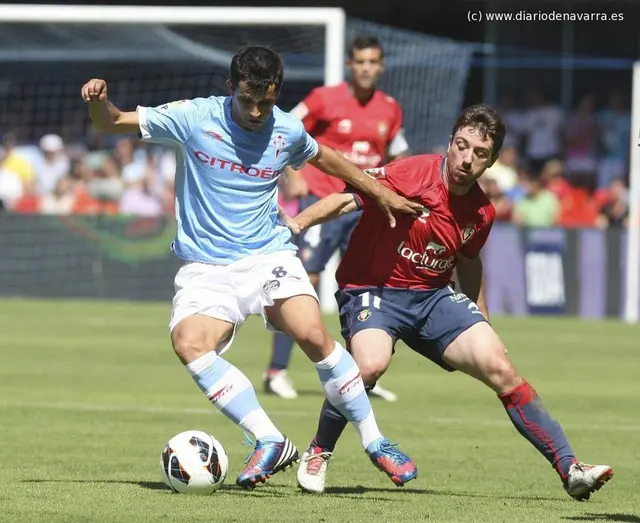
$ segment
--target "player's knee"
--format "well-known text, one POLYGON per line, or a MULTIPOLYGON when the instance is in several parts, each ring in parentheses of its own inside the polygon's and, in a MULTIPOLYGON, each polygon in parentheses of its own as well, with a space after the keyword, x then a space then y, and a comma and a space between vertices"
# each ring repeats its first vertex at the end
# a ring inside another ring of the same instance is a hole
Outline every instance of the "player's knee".
POLYGON ((382 376, 386 370, 387 366, 381 362, 371 361, 367 361, 362 363, 357 362, 360 372, 362 378, 365 385, 374 385, 382 376))
POLYGON ((185 364, 196 359, 212 349, 212 347, 207 346, 205 333, 199 333, 192 330, 175 328, 171 337, 174 351, 180 360, 185 364))
POLYGON ((384 374, 390 363, 393 351, 393 342, 389 334, 381 330, 373 329, 366 329, 355 334, 351 340, 350 346, 350 350, 358 366, 365 385, 374 385, 377 380, 384 374))
POLYGON ((512 390, 520 384, 522 380, 505 353, 504 347, 501 345, 492 351, 492 355, 486 363, 485 369, 486 379, 494 390, 499 393, 507 392, 512 390))
POLYGON ((333 344, 324 326, 321 322, 314 322, 305 327, 305 328, 297 333, 296 341, 305 352, 317 354, 324 353, 333 349, 333 344))

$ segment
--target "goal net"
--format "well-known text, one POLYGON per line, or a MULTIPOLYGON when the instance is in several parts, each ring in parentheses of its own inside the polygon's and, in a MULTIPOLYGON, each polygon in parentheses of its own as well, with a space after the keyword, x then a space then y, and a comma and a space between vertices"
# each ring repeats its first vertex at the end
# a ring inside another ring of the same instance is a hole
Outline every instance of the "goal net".
MULTIPOLYGON (((279 105, 286 111, 296 105, 314 86, 339 83, 343 78, 347 42, 358 34, 376 34, 385 48, 387 68, 380 87, 399 100, 404 109, 407 137, 413 152, 426 152, 446 142, 453 118, 460 107, 473 47, 358 20, 346 20, 341 9, 291 8, 168 8, 81 6, 52 6, 45 13, 35 7, 0 5, 0 123, 6 146, 15 141, 15 151, 33 166, 31 181, 25 181, 19 205, 7 205, 0 221, 0 293, 4 295, 136 299, 168 299, 172 293, 172 278, 178 263, 167 251, 175 229, 170 202, 172 153, 162 148, 140 145, 135 138, 111 137, 98 134, 92 128, 79 93, 82 84, 94 76, 108 80, 110 97, 117 106, 130 110, 138 104, 154 106, 177 99, 224 94, 230 60, 239 47, 249 44, 268 44, 284 57, 285 81, 279 105), (69 184, 43 183, 41 137, 52 133, 63 139, 69 184), (145 187, 161 205, 143 201, 140 208, 123 205, 133 163, 154 169, 153 178, 145 187), (81 186, 89 193, 89 203, 66 206, 63 199, 81 186)), ((323 280, 325 311, 333 308, 332 287, 334 265, 323 280)), ((0 200, 8 192, 0 176, 0 200)))

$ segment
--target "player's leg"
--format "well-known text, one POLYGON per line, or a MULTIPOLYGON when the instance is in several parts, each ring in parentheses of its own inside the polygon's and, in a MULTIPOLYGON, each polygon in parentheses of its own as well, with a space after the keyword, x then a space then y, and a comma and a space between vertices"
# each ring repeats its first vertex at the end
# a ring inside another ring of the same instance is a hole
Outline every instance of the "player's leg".
MULTIPOLYGON (((176 293, 174 297, 171 322, 171 338, 174 350, 194 381, 213 405, 244 431, 253 435, 262 449, 261 454, 292 456, 291 464, 298 458, 297 451, 291 443, 276 427, 261 407, 251 382, 241 371, 221 356, 230 346, 236 329, 243 323, 244 317, 235 297, 229 293, 227 282, 228 272, 226 267, 201 264, 185 264, 175 278, 176 293)), ((255 464, 242 478, 241 486, 254 486, 256 481, 264 481, 268 473, 275 473, 274 467, 257 470, 255 464)))
MULTIPOLYGON (((340 254, 343 255, 347 248, 350 240, 351 235, 359 222, 363 211, 356 212, 347 214, 335 220, 339 224, 340 230, 336 237, 339 241, 340 254)), ((391 402, 397 401, 397 395, 393 392, 382 387, 377 379, 369 385, 365 379, 365 385, 367 385, 367 391, 369 395, 375 397, 391 402)), ((356 361, 358 361, 355 354, 352 352, 356 361)))
MULTIPOLYGON (((338 219, 325 224, 313 226, 298 238, 299 254, 313 286, 317 289, 319 284, 320 275, 323 271, 327 263, 337 248, 336 230, 338 219)), ((294 340, 284 332, 276 332, 273 337, 272 356, 267 370, 263 375, 263 383, 266 392, 275 394, 286 399, 292 399, 297 397, 297 393, 287 372, 293 350, 294 340)), ((311 194, 301 200, 300 209, 301 211, 319 200, 311 194)))
MULTIPOLYGON (((379 377, 385 372, 389 365, 395 340, 411 323, 402 305, 397 307, 392 303, 386 304, 381 298, 366 291, 338 291, 336 295, 340 309, 340 317, 343 337, 349 341, 349 349, 358 365, 363 381, 368 387, 373 386, 379 377)), ((305 490, 317 493, 324 491, 328 461, 332 457, 334 448, 347 422, 339 410, 329 401, 325 401, 321 410, 317 432, 309 448, 303 455, 297 474, 299 486, 305 490)), ((417 476, 417 470, 414 462, 404 454, 398 452, 387 442, 379 452, 369 452, 369 457, 376 466, 390 477, 394 483, 400 486, 417 476)))
POLYGON ((445 290, 430 311, 425 333, 434 341, 434 358, 441 358, 441 364, 452 369, 459 370, 483 382, 497 394, 515 428, 549 461, 560 477, 568 493, 578 500, 588 499, 592 491, 599 489, 614 474, 609 466, 592 466, 579 463, 559 423, 550 416, 536 391, 516 370, 508 358, 505 348, 497 334, 480 313, 476 305, 463 294, 445 290))
MULTIPOLYGON (((320 412, 316 434, 311 442, 309 447, 302 455, 297 473, 298 486, 307 492, 320 493, 324 492, 329 461, 332 457, 336 444, 348 422, 338 409, 325 399, 320 412)), ((387 369, 391 359, 393 348, 393 339, 388 333, 381 329, 369 328, 358 333, 349 341, 349 351, 358 365, 367 392, 371 389, 387 369)))

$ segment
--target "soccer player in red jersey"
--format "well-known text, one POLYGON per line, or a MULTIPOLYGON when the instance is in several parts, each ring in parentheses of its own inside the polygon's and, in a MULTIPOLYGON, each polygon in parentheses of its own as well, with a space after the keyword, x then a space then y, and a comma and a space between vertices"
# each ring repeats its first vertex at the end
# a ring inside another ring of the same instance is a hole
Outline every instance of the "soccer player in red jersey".
MULTIPOLYGON (((376 83, 384 69, 382 45, 375 37, 362 36, 355 39, 349 49, 348 69, 350 73, 348 81, 335 86, 324 86, 315 89, 291 112, 303 121, 305 128, 319 143, 332 147, 362 169, 376 168, 395 158, 408 155, 408 145, 404 137, 402 128, 403 118, 402 111, 396 100, 376 88, 376 83)), ((322 225, 311 228, 299 237, 299 255, 316 289, 320 275, 335 252, 344 252, 351 234, 360 217, 361 212, 354 212, 322 225)), ((287 170, 288 179, 283 191, 292 197, 301 196, 300 211, 329 194, 343 192, 345 183, 325 174, 308 163, 301 171, 287 170)), ((272 357, 263 379, 266 391, 288 398, 295 398, 297 394, 286 372, 293 348, 293 340, 284 333, 275 333, 273 341, 272 357)), ((396 399, 394 394, 377 385, 370 393, 391 401, 396 399)))
MULTIPOLYGON (((369 198, 356 192, 330 195, 292 219, 285 217, 294 233, 314 224, 362 208, 364 212, 355 230, 336 275, 339 287, 336 296, 339 305, 342 334, 361 371, 364 383, 372 384, 387 370, 397 340, 402 340, 413 350, 449 371, 459 370, 483 382, 497 394, 516 429, 549 461, 560 477, 568 494, 578 500, 585 500, 614 475, 610 466, 588 465, 578 461, 560 425, 551 418, 533 387, 515 370, 500 339, 491 326, 482 288, 482 265, 479 254, 489 234, 495 215, 493 207, 476 182, 497 157, 506 133, 505 125, 497 113, 486 105, 465 108, 455 123, 446 155, 421 155, 398 160, 373 171, 380 183, 424 206, 422 214, 412 218, 401 216, 393 229, 369 198), (461 292, 456 292, 449 283, 455 267, 461 292)), ((317 433, 301 460, 297 477, 301 489, 318 493, 324 490, 327 465, 346 422, 334 407, 324 402, 317 433)), ((399 463, 396 474, 406 482, 403 468, 399 463)))

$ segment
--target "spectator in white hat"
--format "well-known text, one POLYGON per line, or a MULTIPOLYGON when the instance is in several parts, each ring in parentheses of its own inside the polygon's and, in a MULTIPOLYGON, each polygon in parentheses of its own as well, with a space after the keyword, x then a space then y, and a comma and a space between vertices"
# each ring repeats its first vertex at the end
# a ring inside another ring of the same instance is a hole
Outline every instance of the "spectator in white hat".
POLYGON ((36 171, 38 187, 38 192, 43 195, 52 193, 59 179, 69 173, 70 163, 68 156, 65 151, 64 143, 61 137, 55 134, 47 134, 42 137, 39 144, 42 152, 42 156, 36 171))

